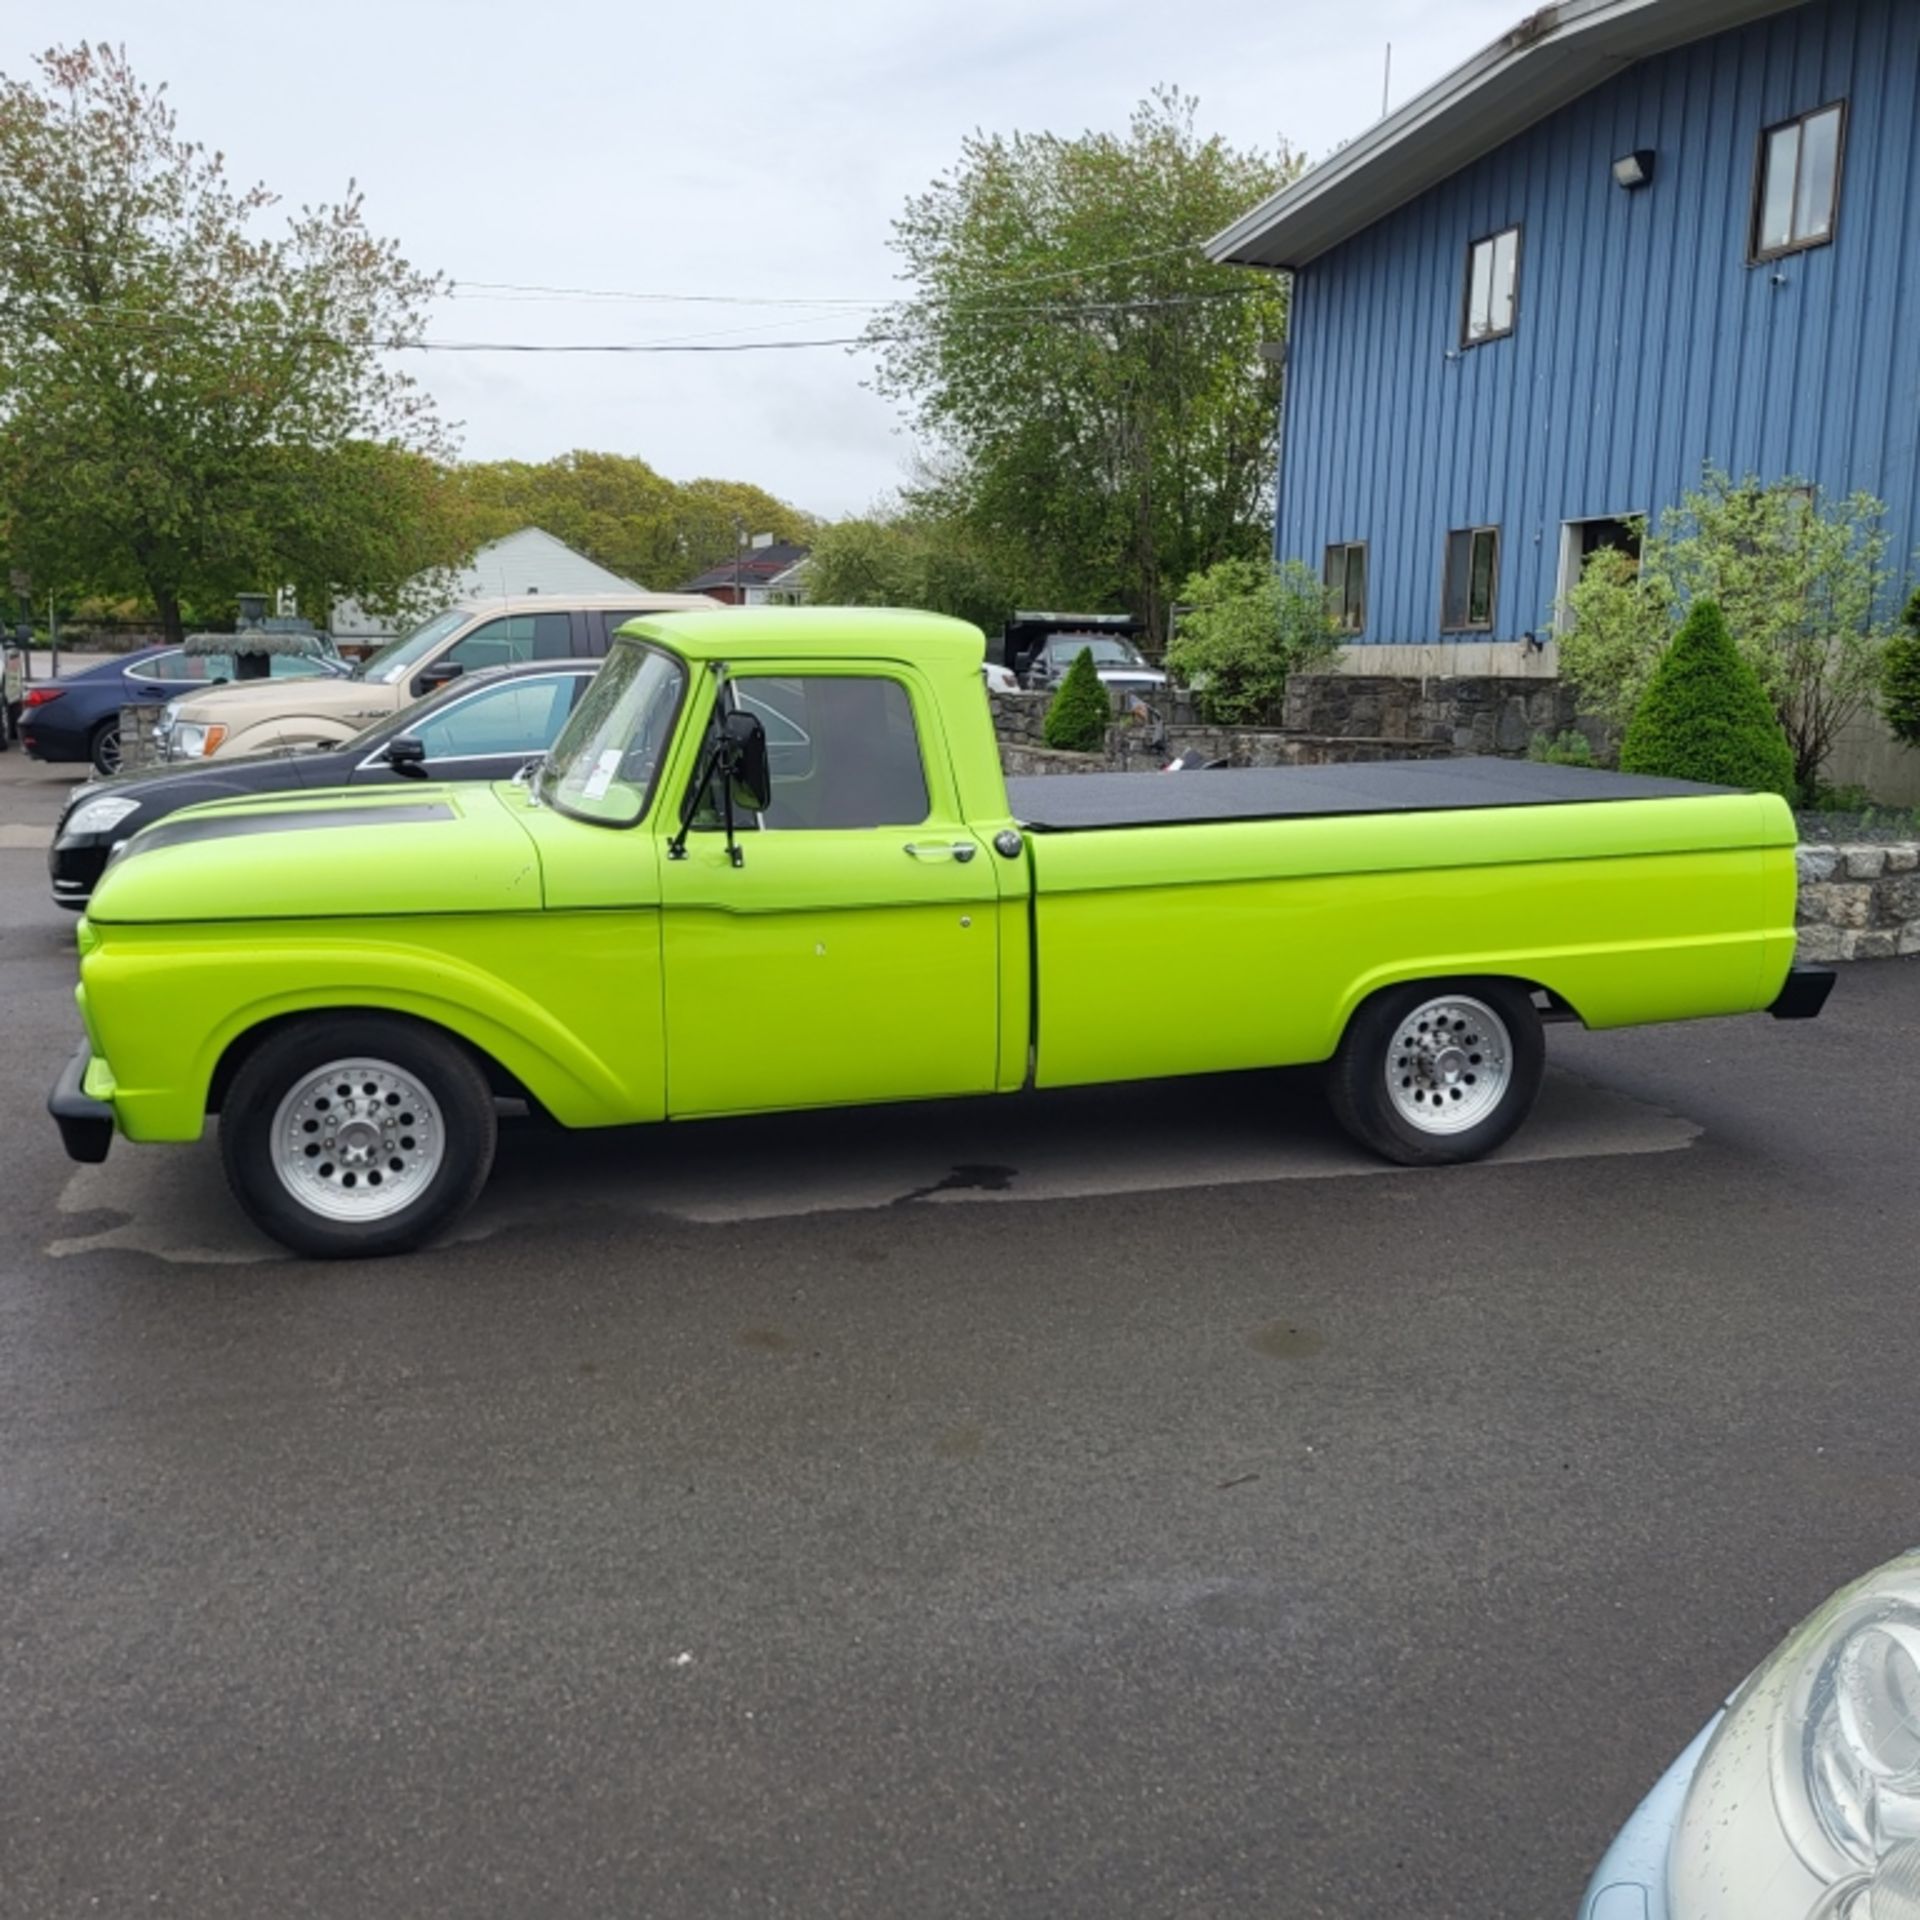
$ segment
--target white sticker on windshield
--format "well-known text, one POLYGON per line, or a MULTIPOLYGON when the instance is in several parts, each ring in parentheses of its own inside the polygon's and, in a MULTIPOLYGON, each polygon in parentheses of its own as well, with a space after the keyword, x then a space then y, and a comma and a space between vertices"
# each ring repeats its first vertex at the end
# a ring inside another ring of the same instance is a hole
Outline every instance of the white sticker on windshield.
POLYGON ((592 772, 585 781, 583 791, 585 798, 596 800, 603 797, 619 769, 623 754, 620 748, 611 748, 602 752, 592 772))

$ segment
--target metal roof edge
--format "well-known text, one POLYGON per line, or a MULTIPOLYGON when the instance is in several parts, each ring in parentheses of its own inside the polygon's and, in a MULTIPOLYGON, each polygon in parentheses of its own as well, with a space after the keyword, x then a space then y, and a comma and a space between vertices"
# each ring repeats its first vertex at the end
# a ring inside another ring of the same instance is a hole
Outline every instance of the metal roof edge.
POLYGON ((1644 57, 1804 4, 1807 0, 1560 0, 1537 11, 1203 244, 1213 262, 1283 270, 1307 263, 1644 57), (1421 170, 1416 153, 1422 136, 1453 128, 1487 90, 1552 50, 1569 56, 1557 83, 1487 122, 1485 141, 1466 140, 1468 151, 1447 153, 1440 166, 1421 170), (1364 195, 1359 183, 1396 154, 1414 163, 1404 184, 1364 195), (1296 257, 1274 258, 1275 242, 1286 252, 1285 229, 1291 224, 1307 226, 1316 211, 1336 229, 1309 237, 1296 257), (1327 207, 1350 191, 1358 204, 1345 223, 1327 207))

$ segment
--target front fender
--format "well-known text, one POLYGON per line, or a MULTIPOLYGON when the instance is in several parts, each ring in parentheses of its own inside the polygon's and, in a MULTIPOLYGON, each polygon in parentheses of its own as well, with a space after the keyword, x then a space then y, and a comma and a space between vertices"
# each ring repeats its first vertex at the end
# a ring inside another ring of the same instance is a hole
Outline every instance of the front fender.
POLYGON ((666 1107, 657 914, 637 913, 450 915, 397 920, 107 928, 98 932, 82 964, 82 1016, 115 1081, 113 1104, 120 1129, 135 1141, 195 1140, 204 1128, 210 1087, 223 1058, 252 1031, 290 1015, 331 1011, 392 1012, 421 1020, 455 1034, 504 1068, 563 1125, 584 1127, 660 1120, 666 1107))
POLYGON ((326 748, 344 745, 360 728, 318 718, 291 718, 277 717, 234 731, 212 758, 225 758, 283 748, 326 748))

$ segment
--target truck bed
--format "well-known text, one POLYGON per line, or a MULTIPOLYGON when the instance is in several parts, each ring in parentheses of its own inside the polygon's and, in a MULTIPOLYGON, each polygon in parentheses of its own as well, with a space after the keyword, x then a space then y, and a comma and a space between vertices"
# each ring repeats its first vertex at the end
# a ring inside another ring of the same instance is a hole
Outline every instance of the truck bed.
POLYGON ((1737 790, 1692 782, 1485 757, 1308 767, 1209 771, 1154 775, 1130 773, 1017 777, 1007 781, 1011 814, 1033 833, 1060 833, 1302 817, 1540 806, 1723 795, 1737 790))

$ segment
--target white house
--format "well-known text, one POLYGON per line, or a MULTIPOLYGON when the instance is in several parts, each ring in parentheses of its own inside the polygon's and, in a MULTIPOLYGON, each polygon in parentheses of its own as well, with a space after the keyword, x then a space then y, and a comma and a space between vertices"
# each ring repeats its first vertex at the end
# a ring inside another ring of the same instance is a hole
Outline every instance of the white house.
MULTIPOLYGON (((528 526, 478 549, 469 567, 454 577, 443 596, 444 601, 540 594, 573 595, 637 590, 638 584, 596 564, 542 529, 528 526)), ((396 635, 395 622, 371 613, 350 600, 337 603, 329 628, 337 642, 357 646, 376 645, 396 635)))

